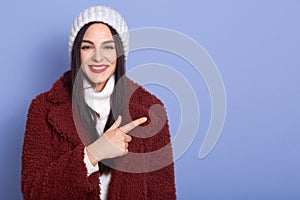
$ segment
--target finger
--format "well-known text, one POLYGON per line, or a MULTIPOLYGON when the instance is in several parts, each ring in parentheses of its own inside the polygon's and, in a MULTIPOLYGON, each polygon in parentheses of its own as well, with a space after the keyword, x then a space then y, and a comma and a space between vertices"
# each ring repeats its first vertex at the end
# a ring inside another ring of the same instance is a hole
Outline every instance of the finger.
POLYGON ((132 140, 131 136, 127 135, 125 135, 125 142, 130 142, 132 140))
POLYGON ((114 123, 107 131, 110 131, 115 129, 119 127, 121 123, 122 119, 123 118, 119 115, 117 119, 114 123))
POLYGON ((128 143, 125 143, 125 149, 128 149, 129 146, 128 143))
POLYGON ((129 123, 119 128, 125 133, 127 133, 136 127, 147 121, 147 118, 145 117, 141 117, 143 118, 140 118, 129 123))
POLYGON ((129 152, 128 149, 125 149, 124 155, 125 155, 129 152))
POLYGON ((130 137, 132 136, 128 135, 119 128, 117 128, 115 134, 116 132, 116 136, 117 134, 119 138, 120 137, 122 141, 129 142, 133 139, 130 137))

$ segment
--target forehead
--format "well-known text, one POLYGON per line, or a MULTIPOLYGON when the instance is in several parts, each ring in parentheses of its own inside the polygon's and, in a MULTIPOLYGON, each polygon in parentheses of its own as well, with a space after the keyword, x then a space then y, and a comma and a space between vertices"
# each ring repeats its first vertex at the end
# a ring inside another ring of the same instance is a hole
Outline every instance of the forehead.
POLYGON ((92 24, 86 31, 83 38, 84 40, 99 41, 104 41, 110 39, 114 38, 113 37, 109 28, 107 25, 99 23, 94 23, 96 24, 92 24))

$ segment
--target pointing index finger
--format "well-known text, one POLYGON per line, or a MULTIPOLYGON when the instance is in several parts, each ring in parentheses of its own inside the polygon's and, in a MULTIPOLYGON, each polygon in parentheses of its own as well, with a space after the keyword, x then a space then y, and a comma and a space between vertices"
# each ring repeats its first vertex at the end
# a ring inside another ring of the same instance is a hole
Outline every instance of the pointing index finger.
POLYGON ((140 118, 135 120, 119 128, 124 132, 127 133, 136 127, 142 124, 147 121, 147 118, 146 117, 142 117, 140 118))

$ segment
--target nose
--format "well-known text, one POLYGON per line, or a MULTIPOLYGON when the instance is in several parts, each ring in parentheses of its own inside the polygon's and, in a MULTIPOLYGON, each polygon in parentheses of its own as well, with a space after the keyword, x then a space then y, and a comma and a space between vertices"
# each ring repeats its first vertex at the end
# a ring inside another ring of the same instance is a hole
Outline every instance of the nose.
POLYGON ((92 56, 92 60, 96 62, 101 62, 103 58, 103 56, 101 50, 97 48, 95 48, 95 49, 92 56))

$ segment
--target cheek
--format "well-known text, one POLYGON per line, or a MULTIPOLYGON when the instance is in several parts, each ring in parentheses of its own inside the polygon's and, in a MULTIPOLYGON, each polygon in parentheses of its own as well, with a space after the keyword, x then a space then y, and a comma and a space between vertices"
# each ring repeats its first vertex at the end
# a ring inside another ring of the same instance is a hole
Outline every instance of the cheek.
POLYGON ((80 55, 80 59, 81 65, 84 61, 85 59, 86 61, 86 57, 85 53, 82 53, 81 51, 80 55))
POLYGON ((81 64, 83 64, 89 60, 91 59, 92 53, 93 52, 85 51, 81 51, 80 56, 80 60, 81 64))
POLYGON ((112 68, 113 74, 116 70, 116 62, 117 64, 116 59, 112 64, 112 68))
POLYGON ((106 59, 110 61, 112 63, 116 62, 117 58, 116 52, 110 52, 105 55, 106 59))

